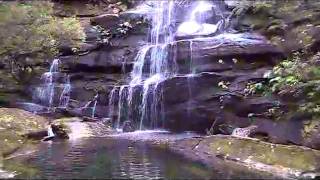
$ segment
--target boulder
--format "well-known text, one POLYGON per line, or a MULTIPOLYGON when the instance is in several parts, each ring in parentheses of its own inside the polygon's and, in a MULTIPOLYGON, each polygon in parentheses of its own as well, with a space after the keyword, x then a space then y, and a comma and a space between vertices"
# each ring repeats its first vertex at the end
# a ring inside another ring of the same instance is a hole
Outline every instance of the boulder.
POLYGON ((302 128, 302 134, 304 142, 304 145, 312 148, 320 150, 320 124, 318 120, 316 119, 312 119, 314 120, 306 120, 304 121, 301 130, 302 128))
POLYGON ((43 138, 47 136, 48 136, 48 134, 47 130, 40 130, 42 131, 32 132, 28 133, 23 136, 27 138, 29 139, 38 140, 44 139, 43 138))
POLYGON ((235 128, 233 131, 231 135, 233 136, 242 137, 248 137, 256 131, 258 127, 253 125, 251 126, 250 126, 243 128, 235 128))
POLYGON ((123 132, 131 132, 135 131, 135 129, 131 121, 125 121, 123 124, 123 129, 122 127, 123 132))
POLYGON ((48 122, 49 121, 45 118, 31 113, 20 109, 10 108, 0 108, 0 148, 1 146, 0 152, 0 156, 4 155, 8 155, 21 147, 26 143, 26 136, 33 134, 42 135, 48 122))
POLYGON ((55 136, 55 138, 62 139, 69 139, 69 138, 66 127, 64 125, 60 124, 51 124, 51 127, 53 132, 55 136))
POLYGON ((120 19, 118 14, 103 14, 98 16, 97 16, 93 18, 91 18, 91 24, 94 25, 98 25, 104 28, 105 29, 111 29, 117 27, 117 25, 119 25, 121 21, 121 19, 120 19))

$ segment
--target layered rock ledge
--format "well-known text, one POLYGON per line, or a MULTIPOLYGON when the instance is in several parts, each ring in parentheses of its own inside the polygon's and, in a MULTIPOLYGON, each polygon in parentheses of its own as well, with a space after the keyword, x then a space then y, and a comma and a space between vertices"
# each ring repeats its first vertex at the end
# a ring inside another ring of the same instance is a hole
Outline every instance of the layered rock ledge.
POLYGON ((199 137, 171 142, 169 143, 168 147, 173 151, 183 155, 188 158, 204 162, 209 165, 214 164, 214 162, 217 157, 223 159, 227 162, 234 162, 257 170, 271 173, 282 178, 315 178, 320 176, 319 172, 320 168, 320 151, 300 146, 291 145, 291 146, 275 144, 264 142, 257 139, 239 137, 222 135, 213 135, 215 136, 199 137))

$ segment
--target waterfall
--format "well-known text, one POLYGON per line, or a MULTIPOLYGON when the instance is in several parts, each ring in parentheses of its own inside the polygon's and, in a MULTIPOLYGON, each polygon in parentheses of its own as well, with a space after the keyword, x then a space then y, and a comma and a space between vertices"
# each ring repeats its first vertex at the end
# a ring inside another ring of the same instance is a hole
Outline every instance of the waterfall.
POLYGON ((62 108, 67 108, 70 98, 71 86, 70 81, 70 77, 60 72, 59 71, 60 60, 58 59, 54 59, 51 64, 48 72, 43 73, 40 79, 44 82, 38 87, 37 87, 36 92, 33 97, 37 99, 41 102, 39 103, 46 106, 50 109, 57 107, 62 108))
POLYGON ((109 118, 111 118, 112 120, 114 111, 114 106, 116 103, 117 88, 115 86, 111 91, 109 97, 109 105, 108 103, 109 110, 108 115, 109 113, 109 118))
POLYGON ((139 104, 137 113, 140 117, 139 128, 140 130, 144 129, 144 121, 151 119, 153 120, 150 124, 155 127, 157 122, 159 111, 159 104, 161 97, 158 92, 159 84, 161 82, 174 73, 171 69, 174 69, 173 64, 170 63, 168 59, 168 50, 173 47, 171 44, 174 40, 174 34, 173 29, 174 23, 174 11, 175 1, 154 1, 153 3, 155 11, 151 19, 152 24, 150 32, 150 42, 145 46, 141 48, 136 57, 133 69, 131 73, 131 80, 129 84, 118 87, 114 87, 109 96, 109 112, 111 119, 114 113, 114 106, 118 105, 118 117, 116 124, 116 128, 120 128, 122 118, 128 118, 133 116, 132 113, 134 113, 136 104, 139 104), (136 102, 134 90, 137 86, 142 86, 142 92, 140 92, 141 99, 140 102, 136 102), (118 102, 116 102, 116 95, 118 98, 118 102))
MULTIPOLYGON (((164 110, 162 88, 161 83, 167 79, 177 75, 176 48, 175 40, 179 33, 185 35, 195 35, 210 34, 217 31, 218 25, 212 24, 207 24, 206 21, 209 17, 208 13, 213 9, 217 9, 211 1, 202 1, 190 2, 192 7, 190 13, 186 15, 185 21, 177 27, 177 6, 181 4, 180 1, 148 1, 148 5, 153 8, 150 14, 151 26, 149 32, 149 42, 138 51, 131 74, 131 81, 126 85, 118 85, 113 88, 109 95, 109 116, 112 120, 114 114, 117 112, 117 118, 114 122, 116 128, 121 128, 121 123, 125 120, 130 120, 136 123, 138 129, 143 130, 149 128, 158 128, 161 121, 163 125, 163 114, 164 110), (114 110, 117 106, 117 111, 114 110)), ((190 69, 188 77, 188 83, 190 99, 192 98, 191 83, 196 70, 193 66, 193 43, 190 39, 190 69)), ((188 107, 192 105, 190 100, 188 107)))
POLYGON ((94 103, 92 109, 92 116, 90 117, 94 118, 95 116, 96 109, 97 103, 97 101, 98 95, 96 95, 94 103))
POLYGON ((60 97, 60 105, 58 105, 62 108, 67 108, 67 107, 69 103, 70 97, 71 87, 70 80, 70 76, 67 76, 66 78, 66 82, 64 86, 63 90, 60 97))
POLYGON ((208 35, 216 33, 223 28, 222 24, 224 23, 224 18, 222 13, 218 7, 211 1, 204 0, 194 1, 191 11, 191 12, 186 18, 184 22, 178 27, 177 32, 178 36, 188 36, 204 35, 208 35), (207 19, 210 19, 211 14, 213 14, 209 12, 214 12, 216 16, 217 16, 221 19, 215 24, 212 24, 206 23, 207 19))
POLYGON ((47 130, 47 137, 53 137, 56 135, 54 133, 51 125, 50 124, 47 130))
POLYGON ((89 107, 92 103, 91 112, 91 118, 95 118, 96 110, 96 108, 98 101, 99 94, 96 94, 93 98, 93 99, 89 101, 82 107, 81 108, 81 109, 85 109, 89 108, 89 107))
POLYGON ((52 108, 54 97, 54 88, 53 79, 54 74, 58 73, 59 69, 60 60, 58 59, 54 59, 50 67, 49 72, 44 73, 41 78, 42 79, 44 79, 45 87, 41 92, 41 96, 43 99, 48 98, 48 107, 51 108, 52 108))
POLYGON ((60 60, 58 59, 54 59, 50 67, 49 71, 50 73, 59 72, 59 68, 60 60))
POLYGON ((119 92, 119 98, 118 102, 119 100, 118 107, 118 114, 117 127, 115 128, 120 129, 120 126, 121 118, 126 115, 124 113, 125 109, 126 97, 127 97, 126 92, 126 86, 121 86, 119 92))

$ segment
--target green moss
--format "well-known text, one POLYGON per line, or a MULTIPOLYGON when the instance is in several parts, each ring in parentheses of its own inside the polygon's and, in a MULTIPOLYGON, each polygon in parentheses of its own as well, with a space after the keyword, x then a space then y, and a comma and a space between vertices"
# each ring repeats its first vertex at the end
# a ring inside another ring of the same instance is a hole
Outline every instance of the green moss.
POLYGON ((40 178, 39 174, 40 174, 38 169, 34 167, 30 166, 26 166, 26 164, 18 163, 20 162, 10 161, 4 161, 5 170, 13 172, 19 172, 19 173, 15 178, 31 179, 40 178), (23 174, 23 176, 19 176, 19 174, 23 174))
POLYGON ((21 135, 23 135, 32 132, 41 130, 45 129, 47 122, 48 121, 44 118, 22 110, 16 109, 4 108, 0 108, 0 148, 1 146, 0 152, 0 156, 7 155, 29 142, 21 135))
POLYGON ((314 28, 312 24, 307 25, 303 24, 303 25, 295 27, 292 31, 295 35, 296 34, 298 42, 304 46, 310 46, 314 41, 314 39, 311 34, 310 31, 312 31, 314 28))
POLYGON ((301 1, 297 0, 285 1, 247 1, 245 0, 240 2, 234 10, 234 17, 237 23, 236 27, 240 30, 246 30, 248 26, 252 28, 249 28, 265 35, 269 38, 275 40, 274 36, 280 36, 279 38, 280 40, 284 39, 289 42, 276 41, 276 45, 281 45, 285 51, 298 50, 301 48, 304 49, 312 44, 314 39, 318 33, 312 33, 312 31, 305 33, 301 33, 304 31, 296 30, 303 28, 308 30, 312 29, 311 25, 315 27, 320 24, 319 18, 318 18, 320 14, 318 10, 320 8, 320 4, 314 1, 301 1), (237 12, 241 10, 241 13, 237 12), (292 41, 296 39, 296 41, 292 41))
POLYGON ((7 131, 2 130, 1 132, 0 130, 0 139, 1 137, 0 144, 1 149, 0 154, 1 152, 5 155, 10 153, 11 152, 12 152, 18 148, 24 143, 25 139, 15 133, 16 132, 10 131, 5 130, 7 131))
POLYGON ((242 139, 231 137, 226 137, 220 138, 216 137, 211 141, 210 146, 212 151, 216 153, 231 157, 237 159, 238 157, 241 161, 245 161, 248 159, 252 160, 252 161, 274 166, 289 168, 301 171, 305 171, 314 170, 319 168, 320 164, 318 163, 320 159, 320 152, 315 150, 307 149, 303 149, 300 147, 294 146, 290 146, 278 145, 267 143, 261 141, 248 139, 242 139))
POLYGON ((304 124, 304 126, 302 134, 305 138, 309 137, 309 135, 315 132, 315 130, 319 128, 320 126, 320 121, 318 120, 308 120, 310 121, 305 121, 304 124))
MULTIPOLYGON (((188 172, 190 172, 195 175, 202 178, 210 177, 210 173, 209 175, 208 171, 204 170, 203 167, 202 167, 198 165, 190 165, 188 166, 183 166, 184 169, 188 172)), ((174 177, 173 175, 172 177, 174 177)), ((177 177, 176 175, 175 177, 177 177)))
POLYGON ((290 14, 294 12, 296 12, 296 11, 300 5, 301 3, 301 2, 293 0, 294 1, 287 2, 289 1, 286 1, 276 4, 279 5, 278 9, 278 13, 282 15, 290 14))

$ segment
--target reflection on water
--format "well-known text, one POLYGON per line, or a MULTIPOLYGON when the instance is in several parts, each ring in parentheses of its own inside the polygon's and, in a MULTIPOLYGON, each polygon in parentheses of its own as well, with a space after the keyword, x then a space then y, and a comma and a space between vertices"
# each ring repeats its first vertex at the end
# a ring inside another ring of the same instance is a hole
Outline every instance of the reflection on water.
POLYGON ((117 139, 125 139, 135 141, 135 140, 140 141, 172 141, 195 137, 199 137, 202 136, 193 132, 175 133, 170 132, 162 129, 155 129, 153 130, 144 130, 140 131, 128 132, 116 134, 108 135, 108 137, 111 137, 117 139))
POLYGON ((5 162, 5 168, 12 171, 18 171, 19 175, 15 178, 129 178, 133 179, 166 178, 179 178, 183 179, 190 178, 202 179, 207 178, 246 177, 255 177, 251 174, 234 174, 230 176, 230 172, 221 172, 207 168, 203 165, 194 162, 188 161, 181 157, 166 150, 157 148, 153 148, 143 143, 135 143, 131 141, 119 139, 97 138, 92 138, 88 139, 83 139, 78 141, 45 143, 41 144, 38 152, 28 156, 15 158, 5 162))

